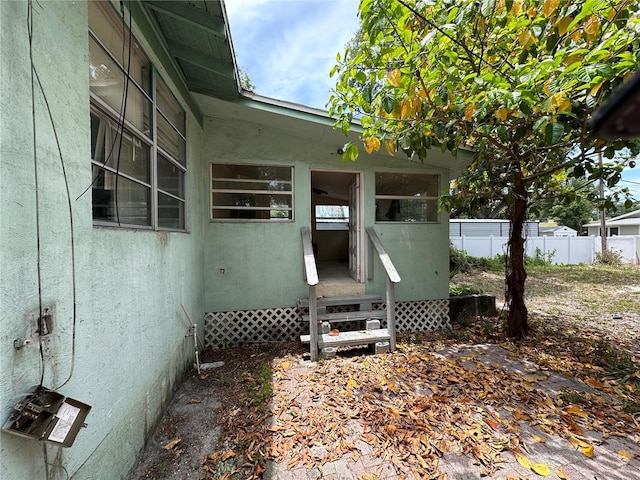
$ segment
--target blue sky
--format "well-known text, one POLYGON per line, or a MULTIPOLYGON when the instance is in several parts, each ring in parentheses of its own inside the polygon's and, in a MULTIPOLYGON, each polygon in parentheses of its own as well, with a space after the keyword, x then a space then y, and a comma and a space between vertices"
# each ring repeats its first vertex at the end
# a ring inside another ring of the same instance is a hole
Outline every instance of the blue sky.
POLYGON ((343 53, 346 43, 353 37, 359 25, 357 14, 358 0, 225 0, 226 8, 238 65, 246 71, 255 87, 255 93, 269 97, 324 109, 336 80, 329 78, 329 73, 336 62, 336 53, 343 53))
MULTIPOLYGON (((344 47, 357 31, 359 24, 357 14, 358 0, 225 0, 226 8, 238 65, 248 73, 257 94, 321 109, 325 108, 336 79, 329 78, 329 72, 336 62, 336 53, 344 53, 344 47)), ((629 188, 636 200, 640 198, 640 159, 635 169, 626 169, 620 186, 629 188)))
POLYGON ((623 180, 618 184, 622 187, 627 187, 633 196, 636 200, 640 200, 640 160, 636 162, 639 164, 633 169, 626 169, 623 173, 623 180))

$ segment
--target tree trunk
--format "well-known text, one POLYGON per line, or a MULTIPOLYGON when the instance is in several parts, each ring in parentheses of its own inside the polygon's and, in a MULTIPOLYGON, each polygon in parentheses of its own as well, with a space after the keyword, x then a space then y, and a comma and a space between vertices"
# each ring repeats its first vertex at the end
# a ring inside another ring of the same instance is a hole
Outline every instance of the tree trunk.
POLYGON ((507 328, 507 336, 519 340, 525 338, 528 332, 528 314, 524 298, 526 274, 524 260, 525 254, 523 232, 527 210, 527 200, 526 191, 521 172, 517 171, 514 186, 515 201, 511 209, 511 231, 508 243, 508 264, 506 278, 506 298, 508 307, 507 328))

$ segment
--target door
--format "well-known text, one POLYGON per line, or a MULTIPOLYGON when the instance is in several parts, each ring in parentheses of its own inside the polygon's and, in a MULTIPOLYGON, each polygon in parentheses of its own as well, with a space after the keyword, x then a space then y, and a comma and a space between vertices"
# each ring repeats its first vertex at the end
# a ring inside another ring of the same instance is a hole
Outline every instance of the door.
POLYGON ((362 259, 363 257, 363 233, 362 222, 363 216, 361 210, 362 205, 360 200, 361 192, 361 177, 360 173, 355 173, 353 182, 349 186, 349 268, 350 276, 357 282, 363 282, 363 276, 362 271, 363 263, 362 259))

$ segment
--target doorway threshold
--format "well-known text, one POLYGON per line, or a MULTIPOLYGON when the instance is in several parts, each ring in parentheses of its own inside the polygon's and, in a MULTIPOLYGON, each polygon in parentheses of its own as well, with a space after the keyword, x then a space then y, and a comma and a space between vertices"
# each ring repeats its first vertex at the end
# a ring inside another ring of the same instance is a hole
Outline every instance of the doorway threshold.
POLYGON ((361 295, 365 295, 365 284, 356 282, 350 275, 347 263, 333 262, 318 262, 318 269, 319 283, 316 288, 317 295, 324 297, 342 296, 361 295))

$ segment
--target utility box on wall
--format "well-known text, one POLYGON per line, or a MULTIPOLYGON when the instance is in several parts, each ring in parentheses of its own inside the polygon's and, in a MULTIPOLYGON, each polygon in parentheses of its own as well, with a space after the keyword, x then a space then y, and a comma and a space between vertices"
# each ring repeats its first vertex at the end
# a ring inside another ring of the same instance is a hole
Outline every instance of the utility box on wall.
POLYGON ((71 447, 80 429, 85 426, 84 422, 92 406, 90 406, 39 385, 32 387, 14 407, 11 414, 3 426, 2 431, 11 434, 64 447, 71 447))

